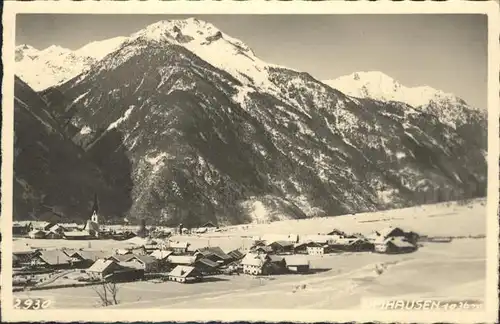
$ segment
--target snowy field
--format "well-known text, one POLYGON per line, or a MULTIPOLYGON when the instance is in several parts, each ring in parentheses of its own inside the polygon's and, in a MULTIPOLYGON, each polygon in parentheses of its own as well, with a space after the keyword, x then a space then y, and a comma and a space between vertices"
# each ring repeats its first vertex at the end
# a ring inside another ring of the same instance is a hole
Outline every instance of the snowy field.
MULTIPOLYGON (((449 205, 433 205, 361 215, 294 221, 284 221, 268 224, 259 224, 234 227, 223 233, 215 233, 199 236, 178 237, 192 243, 194 248, 207 245, 220 246, 225 250, 249 246, 251 237, 256 235, 289 233, 300 234, 323 233, 335 228, 348 232, 367 233, 391 225, 418 232, 422 235, 464 237, 448 243, 424 243, 418 251, 409 254, 389 255, 370 253, 348 253, 309 257, 315 273, 304 275, 278 275, 263 279, 244 275, 236 276, 219 276, 210 278, 205 282, 193 284, 138 282, 121 284, 118 296, 121 304, 111 307, 136 308, 296 308, 346 309, 359 307, 363 297, 417 297, 484 298, 486 265, 486 239, 466 237, 485 235, 486 213, 485 200, 479 200, 467 206, 449 205), (384 268, 380 274, 377 269, 384 268)), ((80 287, 31 292, 35 294, 54 298, 56 308, 97 307, 99 299, 91 287, 80 287)), ((39 247, 63 246, 88 248, 89 242, 21 239, 14 242, 18 249, 25 249, 27 244, 39 247)), ((126 242, 100 241, 90 241, 92 249, 108 249, 124 246, 126 242)), ((27 292, 19 292, 14 295, 25 296, 27 292)))

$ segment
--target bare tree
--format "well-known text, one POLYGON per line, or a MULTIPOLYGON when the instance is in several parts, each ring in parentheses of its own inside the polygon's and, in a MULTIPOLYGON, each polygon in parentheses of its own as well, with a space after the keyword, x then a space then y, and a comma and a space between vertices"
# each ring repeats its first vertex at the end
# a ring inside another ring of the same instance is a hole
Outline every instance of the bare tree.
POLYGON ((118 304, 117 295, 118 295, 119 287, 113 282, 102 282, 100 285, 92 286, 92 288, 96 293, 100 299, 102 307, 103 306, 115 305, 118 304))

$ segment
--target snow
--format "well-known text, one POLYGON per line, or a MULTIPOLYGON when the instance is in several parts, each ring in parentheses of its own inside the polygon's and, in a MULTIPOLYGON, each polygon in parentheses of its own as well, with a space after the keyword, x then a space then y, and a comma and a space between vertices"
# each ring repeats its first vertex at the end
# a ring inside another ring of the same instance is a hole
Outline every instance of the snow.
POLYGON ((101 60, 107 55, 113 52, 119 48, 127 39, 127 37, 119 36, 121 37, 116 37, 100 41, 92 42, 78 49, 73 52, 78 56, 87 57, 91 57, 97 60, 101 60))
POLYGON ((370 71, 366 72, 357 72, 334 79, 321 81, 324 83, 350 96, 361 98, 370 98, 384 102, 395 101, 406 103, 413 107, 417 107, 427 105, 433 101, 439 102, 446 101, 453 103, 458 103, 459 99, 453 94, 441 91, 428 86, 407 87, 391 77, 379 71, 370 71))
POLYGON ((129 108, 124 114, 124 115, 108 126, 107 131, 108 131, 117 127, 123 122, 128 119, 130 115, 135 107, 133 105, 129 107, 129 108))
MULTIPOLYGON (((111 308, 184 308, 217 308, 224 304, 224 308, 330 309, 357 310, 366 298, 422 298, 437 297, 454 299, 485 298, 486 240, 479 238, 456 238, 450 243, 426 243, 414 253, 390 255, 363 252, 331 254, 323 256, 307 256, 312 269, 325 269, 317 273, 306 275, 283 275, 271 276, 261 279, 246 275, 226 277, 221 281, 209 281, 198 284, 184 285, 168 282, 157 284, 145 281, 121 284, 119 294, 120 304, 111 308)), ((299 235, 325 233, 335 228, 350 233, 360 232, 367 234, 391 225, 409 231, 435 236, 453 236, 484 235, 486 231, 485 200, 479 200, 469 205, 445 204, 421 206, 404 209, 327 218, 282 221, 269 224, 240 225, 226 228, 226 233, 209 233, 191 236, 181 236, 195 249, 205 246, 220 246, 225 252, 237 248, 248 249, 254 237, 263 237, 267 234, 286 235, 293 233, 299 235)), ((99 297, 87 287, 46 290, 43 295, 53 297, 59 308, 90 308, 99 302, 99 297)), ((28 243, 32 247, 55 247, 64 245, 70 248, 86 247, 89 241, 40 240, 18 239, 13 242, 13 250, 24 250, 28 243)), ((110 250, 127 247, 129 243, 109 240, 90 241, 93 249, 110 250)), ((175 235, 171 240, 180 240, 175 235)))
POLYGON ((92 130, 89 126, 85 126, 80 130, 80 134, 82 135, 86 135, 91 133, 92 131, 92 130))

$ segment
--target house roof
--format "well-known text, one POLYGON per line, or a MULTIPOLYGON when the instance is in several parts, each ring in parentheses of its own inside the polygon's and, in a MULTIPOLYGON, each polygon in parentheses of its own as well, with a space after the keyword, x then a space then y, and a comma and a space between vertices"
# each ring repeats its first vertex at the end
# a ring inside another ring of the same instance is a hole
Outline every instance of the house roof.
POLYGON ((341 238, 337 235, 303 235, 305 236, 301 237, 301 242, 311 242, 322 243, 326 243, 329 241, 335 240, 341 238))
POLYGON ((387 241, 400 248, 411 247, 415 247, 413 244, 407 241, 402 237, 393 237, 389 239, 387 241))
POLYGON ((215 255, 221 259, 224 260, 228 260, 232 258, 227 254, 219 247, 205 247, 203 248, 197 250, 197 251, 206 256, 210 255, 211 254, 215 255))
POLYGON ((194 267, 190 266, 184 266, 180 265, 176 267, 167 275, 171 276, 180 277, 186 278, 187 277, 193 276, 195 273, 196 272, 194 267))
POLYGON ((219 267, 219 264, 211 260, 206 258, 203 258, 198 260, 197 259, 196 264, 199 263, 200 263, 204 265, 213 268, 215 268, 219 267))
POLYGON ((109 254, 103 251, 93 250, 82 250, 80 251, 76 251, 71 254, 72 257, 79 257, 85 260, 90 260, 95 261, 99 259, 103 259, 107 257, 108 255, 109 254))
POLYGON ((307 257, 300 255, 292 255, 288 256, 285 256, 285 262, 287 266, 294 266, 309 265, 309 261, 307 258, 307 257))
POLYGON ((40 251, 39 256, 39 258, 43 260, 45 262, 50 265, 53 265, 66 264, 70 262, 70 258, 61 250, 47 250, 43 251, 40 251))
POLYGON ((185 255, 185 256, 170 255, 167 259, 167 261, 173 264, 188 265, 194 264, 196 261, 196 256, 185 255))
POLYGON ((111 258, 119 262, 126 262, 134 258, 136 256, 132 254, 127 254, 123 255, 119 254, 115 254, 107 258, 109 259, 111 258))
POLYGON ((157 259, 149 255, 134 255, 134 257, 132 258, 139 260, 141 263, 146 264, 151 264, 156 262, 157 260, 157 259))
POLYGON ((375 232, 376 233, 380 236, 384 237, 388 237, 390 235, 395 231, 399 231, 403 232, 402 228, 396 227, 389 226, 389 227, 384 228, 375 232))
POLYGON ((190 244, 188 242, 184 242, 174 241, 175 242, 170 242, 170 248, 181 248, 186 249, 190 244))
POLYGON ((329 235, 345 235, 346 233, 338 229, 334 229, 328 233, 326 234, 329 235))
POLYGON ((261 255, 253 253, 247 253, 243 259, 242 258, 241 264, 244 265, 262 266, 265 264, 267 257, 267 255, 261 255))
POLYGON ((99 273, 104 271, 111 266, 116 263, 115 261, 111 260, 98 259, 92 264, 93 265, 86 270, 89 272, 99 272, 99 273))
POLYGON ((217 227, 215 224, 209 221, 210 222, 205 223, 202 227, 206 228, 209 227, 217 227))
POLYGON ((165 259, 166 258, 172 254, 174 252, 167 250, 155 250, 149 255, 159 260, 165 259))
POLYGON ((279 241, 269 242, 268 245, 272 245, 275 244, 279 245, 283 247, 290 247, 294 245, 294 243, 290 241, 285 241, 281 240, 279 241))
POLYGON ((266 253, 269 253, 273 252, 273 248, 270 246, 258 246, 254 247, 250 250, 256 251, 261 250, 266 253))
POLYGON ((230 251, 228 254, 232 259, 237 260, 242 258, 246 255, 240 251, 237 248, 236 250, 230 251))

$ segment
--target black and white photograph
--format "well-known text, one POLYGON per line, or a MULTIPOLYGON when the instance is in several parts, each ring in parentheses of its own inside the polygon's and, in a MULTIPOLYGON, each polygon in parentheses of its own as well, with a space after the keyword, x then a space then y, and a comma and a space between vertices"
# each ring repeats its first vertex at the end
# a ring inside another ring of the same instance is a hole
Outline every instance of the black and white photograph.
POLYGON ((377 312, 453 313, 456 318, 483 314, 492 305, 487 288, 495 285, 488 271, 497 269, 495 228, 498 199, 498 170, 493 180, 490 165, 498 162, 498 133, 498 107, 490 106, 499 90, 491 87, 491 33, 492 19, 498 19, 498 5, 491 12, 377 13, 240 13, 98 12, 17 12, 12 30, 11 67, 12 96, 3 103, 4 124, 12 123, 11 155, 3 167, 11 161, 10 193, 2 192, 2 204, 12 204, 9 215, 2 214, 2 237, 12 243, 11 250, 1 249, 12 258, 12 283, 2 283, 4 290, 12 284, 13 310, 35 310, 98 311, 104 319, 107 310, 191 310, 232 309, 377 312), (490 127, 497 127, 494 139, 490 127))

